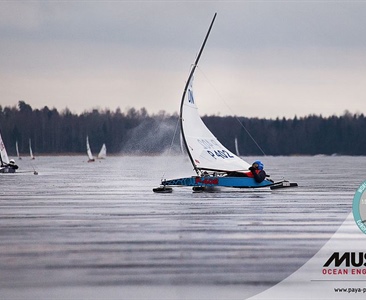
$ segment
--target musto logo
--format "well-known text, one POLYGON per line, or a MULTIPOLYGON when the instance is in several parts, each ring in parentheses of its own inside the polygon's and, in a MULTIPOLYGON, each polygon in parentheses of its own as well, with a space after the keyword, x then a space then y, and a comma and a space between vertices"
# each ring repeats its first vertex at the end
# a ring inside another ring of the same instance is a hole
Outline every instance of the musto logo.
POLYGON ((322 273, 325 275, 366 275, 366 253, 362 252, 343 252, 345 253, 334 252, 329 258, 323 266, 322 273))

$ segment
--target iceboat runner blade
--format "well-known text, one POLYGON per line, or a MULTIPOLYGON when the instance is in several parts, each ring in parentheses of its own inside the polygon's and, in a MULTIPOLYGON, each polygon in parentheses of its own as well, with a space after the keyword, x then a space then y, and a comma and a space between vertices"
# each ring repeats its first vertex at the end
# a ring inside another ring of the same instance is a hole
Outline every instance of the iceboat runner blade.
POLYGON ((271 186, 270 187, 271 190, 286 188, 293 187, 297 187, 298 185, 298 184, 294 182, 290 182, 286 180, 282 180, 284 181, 276 182, 271 186))

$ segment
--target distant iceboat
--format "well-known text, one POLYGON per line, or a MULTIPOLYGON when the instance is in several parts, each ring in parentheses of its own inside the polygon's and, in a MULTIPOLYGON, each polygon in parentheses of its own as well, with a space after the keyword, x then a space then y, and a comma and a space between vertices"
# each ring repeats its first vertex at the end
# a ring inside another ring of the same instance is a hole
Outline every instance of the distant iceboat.
POLYGON ((16 166, 14 160, 9 160, 9 159, 4 143, 0 133, 0 173, 15 173, 18 168, 18 166, 16 166))
POLYGON ((235 148, 236 154, 239 158, 240 155, 238 145, 238 141, 236 137, 235 138, 235 148))
POLYGON ((33 161, 35 158, 33 154, 31 143, 31 139, 29 139, 29 145, 30 157, 33 161))
POLYGON ((99 159, 105 159, 107 155, 106 145, 104 144, 103 144, 101 149, 97 157, 99 159))
POLYGON ((19 160, 23 159, 20 157, 18 146, 18 141, 16 141, 16 146, 15 144, 17 156, 19 160))
POLYGON ((86 138, 86 145, 88 158, 88 162, 94 162, 95 160, 93 156, 90 148, 88 136, 86 138))

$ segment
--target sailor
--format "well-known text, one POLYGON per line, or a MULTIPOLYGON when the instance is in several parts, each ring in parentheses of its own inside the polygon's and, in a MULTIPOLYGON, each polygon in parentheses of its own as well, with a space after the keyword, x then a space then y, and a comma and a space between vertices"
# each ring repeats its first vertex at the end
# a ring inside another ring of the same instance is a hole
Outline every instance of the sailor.
POLYGON ((257 183, 261 183, 266 177, 266 173, 263 168, 264 168, 264 166, 262 162, 258 160, 254 162, 253 163, 251 167, 249 167, 250 172, 248 172, 245 174, 249 177, 250 177, 254 178, 257 183))
POLYGON ((15 163, 14 159, 10 159, 9 163, 7 165, 8 168, 16 170, 17 168, 18 170, 18 167, 15 163))

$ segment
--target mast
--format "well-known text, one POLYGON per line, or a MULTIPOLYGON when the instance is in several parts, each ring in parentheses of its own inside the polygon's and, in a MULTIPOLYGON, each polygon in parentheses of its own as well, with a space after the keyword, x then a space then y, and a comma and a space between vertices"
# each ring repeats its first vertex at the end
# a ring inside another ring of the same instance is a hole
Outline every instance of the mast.
POLYGON ((207 33, 204 40, 196 59, 193 65, 187 81, 184 90, 181 101, 180 112, 180 121, 181 131, 183 139, 184 144, 188 154, 191 162, 197 174, 199 175, 199 170, 194 162, 189 150, 188 147, 184 133, 183 128, 183 122, 182 115, 184 100, 191 80, 193 76, 204 48, 210 33, 217 14, 218 13, 215 13, 210 25, 207 33))

